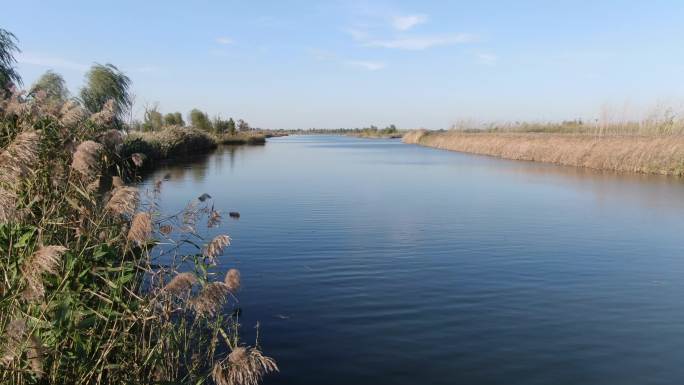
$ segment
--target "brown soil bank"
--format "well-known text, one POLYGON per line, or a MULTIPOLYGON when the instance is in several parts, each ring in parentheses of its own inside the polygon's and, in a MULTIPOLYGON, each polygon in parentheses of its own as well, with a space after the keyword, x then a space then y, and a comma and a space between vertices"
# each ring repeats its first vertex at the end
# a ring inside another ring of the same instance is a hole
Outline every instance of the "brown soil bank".
POLYGON ((402 140, 407 143, 455 151, 493 156, 508 159, 534 161, 612 171, 684 176, 684 135, 651 136, 597 136, 581 134, 529 133, 468 133, 456 131, 446 131, 432 132, 424 130, 408 132, 402 140))

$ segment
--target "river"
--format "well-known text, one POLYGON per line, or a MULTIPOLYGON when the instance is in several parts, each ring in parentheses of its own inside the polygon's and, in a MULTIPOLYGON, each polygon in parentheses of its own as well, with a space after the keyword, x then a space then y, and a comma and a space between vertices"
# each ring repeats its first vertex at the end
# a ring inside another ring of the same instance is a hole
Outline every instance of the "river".
POLYGON ((258 320, 263 351, 277 360, 282 373, 268 377, 265 384, 319 385, 482 384, 675 384, 684 380, 684 180, 674 178, 606 173, 552 165, 504 160, 402 144, 399 140, 377 140, 330 136, 293 136, 269 139, 265 146, 225 147, 185 164, 160 168, 142 183, 147 187, 164 174, 170 175, 161 192, 161 208, 170 213, 205 192, 211 195, 218 210, 241 212, 239 221, 224 216, 223 224, 209 234, 228 233, 234 241, 218 267, 219 272, 235 266, 242 272, 243 287, 239 296, 244 330, 252 337, 258 320))

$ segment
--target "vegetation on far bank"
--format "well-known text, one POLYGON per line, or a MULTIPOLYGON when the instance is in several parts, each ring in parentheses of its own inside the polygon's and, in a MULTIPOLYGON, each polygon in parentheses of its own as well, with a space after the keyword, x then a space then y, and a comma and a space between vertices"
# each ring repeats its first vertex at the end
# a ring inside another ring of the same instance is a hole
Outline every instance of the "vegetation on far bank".
POLYGON ((668 118, 661 121, 634 122, 618 124, 590 125, 577 122, 569 123, 542 125, 533 124, 527 125, 521 124, 504 127, 493 127, 486 129, 457 129, 436 131, 420 130, 412 131, 403 136, 403 142, 442 149, 494 156, 508 159, 534 161, 611 171, 684 176, 684 121, 668 118))
POLYGON ((231 240, 227 233, 208 238, 203 234, 220 223, 223 214, 215 209, 208 196, 202 192, 179 213, 168 216, 158 211, 158 199, 164 183, 158 180, 148 192, 124 184, 147 160, 143 150, 152 158, 175 155, 196 147, 215 145, 215 139, 199 129, 172 127, 152 132, 129 134, 123 118, 130 107, 130 80, 113 65, 96 65, 89 71, 78 98, 70 97, 60 75, 48 71, 27 93, 17 90, 22 80, 14 68, 17 49, 15 37, 0 28, 0 160, 0 384, 178 384, 257 385, 267 373, 279 370, 274 360, 262 354, 258 339, 249 345, 242 338, 237 301, 241 278, 236 268, 220 273, 214 267, 231 240), (133 146, 147 146, 138 153, 133 146))

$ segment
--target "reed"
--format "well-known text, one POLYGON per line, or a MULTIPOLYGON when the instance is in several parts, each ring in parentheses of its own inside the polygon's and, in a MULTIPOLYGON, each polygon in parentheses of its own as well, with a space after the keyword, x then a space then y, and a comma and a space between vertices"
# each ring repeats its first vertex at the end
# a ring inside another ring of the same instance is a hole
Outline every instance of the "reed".
POLYGON ((126 138, 114 127, 117 123, 111 103, 89 116, 76 101, 46 103, 46 99, 15 93, 0 102, 0 384, 137 384, 160 383, 256 384, 268 373, 278 370, 274 361, 262 354, 257 343, 252 347, 242 342, 236 307, 241 274, 231 268, 221 280, 212 269, 230 243, 228 235, 216 236, 201 247, 202 231, 198 225, 214 226, 221 220, 208 194, 188 205, 182 212, 169 216, 158 213, 156 200, 162 181, 155 185, 153 193, 142 193, 124 182, 153 155, 174 156, 195 148, 216 146, 215 141, 203 133, 173 129, 142 138, 133 134, 126 138), (142 141, 157 149, 158 155, 145 153, 130 144, 142 141))
POLYGON ((456 130, 431 132, 426 130, 418 130, 407 133, 403 138, 404 143, 415 144, 448 150, 493 156, 507 159, 543 162, 609 171, 684 176, 684 135, 674 134, 610 134, 582 133, 548 132, 485 131, 468 131, 456 130))

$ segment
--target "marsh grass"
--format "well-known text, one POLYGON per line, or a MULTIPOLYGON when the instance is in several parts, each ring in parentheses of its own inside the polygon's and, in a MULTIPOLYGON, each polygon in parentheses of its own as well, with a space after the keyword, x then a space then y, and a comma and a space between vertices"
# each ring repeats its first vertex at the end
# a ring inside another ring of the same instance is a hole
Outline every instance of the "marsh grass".
POLYGON ((425 130, 418 130, 407 133, 403 138, 403 142, 442 149, 494 156, 508 159, 544 162, 609 171, 684 176, 684 135, 659 133, 651 135, 615 133, 607 134, 605 130, 600 132, 582 133, 562 131, 527 132, 515 131, 470 131, 456 130, 432 132, 425 130))
MULTIPOLYGON (((135 159, 142 151, 123 152, 127 143, 112 131, 111 111, 104 110, 88 115, 75 101, 44 107, 40 99, 15 93, 0 103, 0 316, 0 384, 121 384, 176 383, 257 384, 265 374, 279 370, 274 361, 262 354, 257 340, 251 347, 241 340, 238 312, 234 309, 241 276, 232 268, 222 278, 212 269, 231 240, 225 234, 208 241, 202 236, 202 224, 220 220, 209 199, 193 201, 179 213, 164 215, 156 208, 162 182, 155 183, 153 191, 143 191, 122 184, 133 172, 126 169, 140 167, 145 158, 135 159)), ((158 152, 168 155, 185 151, 169 143, 187 134, 173 130, 159 134, 158 152)), ((212 145, 204 135, 194 135, 189 142, 212 145)))

